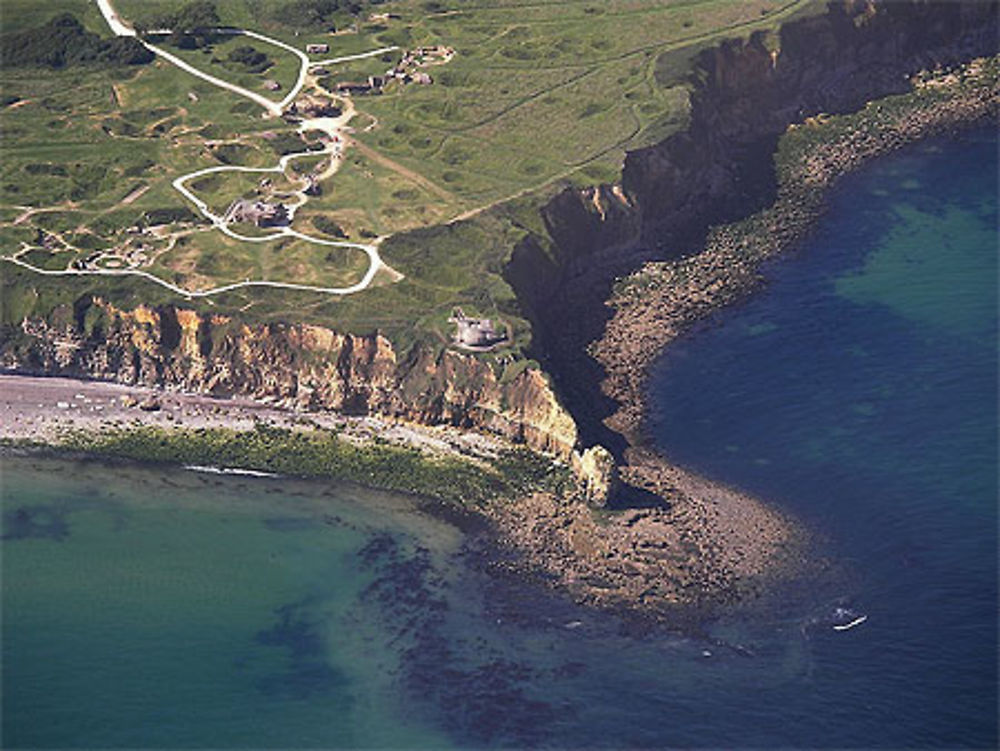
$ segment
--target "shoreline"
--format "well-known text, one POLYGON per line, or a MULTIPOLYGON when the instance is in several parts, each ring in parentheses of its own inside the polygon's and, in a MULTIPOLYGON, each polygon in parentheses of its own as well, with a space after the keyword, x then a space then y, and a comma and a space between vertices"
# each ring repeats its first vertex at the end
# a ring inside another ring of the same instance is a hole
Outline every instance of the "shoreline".
MULTIPOLYGON (((933 78, 915 91, 871 102, 862 112, 792 126, 775 155, 779 174, 778 198, 770 207, 736 224, 713 228, 703 251, 674 261, 649 263, 619 284, 609 304, 615 313, 591 351, 609 375, 601 388, 620 408, 606 423, 629 441, 619 473, 627 487, 628 508, 594 510, 575 493, 549 489, 530 472, 476 506, 457 505, 487 520, 511 567, 587 605, 644 615, 677 628, 699 621, 719 608, 758 598, 774 584, 791 580, 819 565, 810 532, 794 519, 762 501, 672 464, 658 452, 647 422, 646 385, 650 368, 676 340, 717 310, 752 293, 761 284, 760 265, 801 240, 822 213, 826 192, 837 178, 873 158, 924 137, 964 127, 996 112, 996 59, 990 59, 990 76, 938 85, 933 78)), ((446 426, 430 428, 373 417, 347 417, 335 413, 295 411, 243 397, 225 399, 96 381, 0 374, 0 440, 56 442, 62 430, 156 430, 180 443, 198 431, 230 431, 236 436, 252 435, 260 426, 294 435, 332 436, 362 452, 387 445, 412 450, 425 457, 458 460, 481 472, 513 445, 475 432, 446 426)), ((272 465, 240 468, 271 472, 272 465)))
POLYGON ((0 458, 15 452, 131 461, 179 468, 200 467, 212 472, 274 475, 291 479, 328 478, 377 490, 401 493, 476 513, 493 497, 518 498, 528 486, 562 493, 571 483, 569 470, 564 464, 495 438, 447 426, 427 427, 381 419, 295 411, 243 398, 221 399, 99 381, 0 374, 0 458))
POLYGON ((655 439, 649 432, 646 388, 651 366, 666 354, 670 345, 719 310, 743 300, 766 283, 761 271, 763 264, 792 249, 805 238, 826 210, 826 198, 838 179, 870 161, 926 138, 959 133, 996 120, 1000 106, 1000 57, 970 60, 959 74, 945 73, 931 77, 916 77, 913 91, 872 101, 856 113, 831 117, 819 116, 789 127, 774 156, 778 178, 777 199, 768 207, 736 223, 713 227, 702 251, 671 261, 650 262, 618 284, 612 297, 605 304, 614 311, 602 338, 592 344, 591 353, 607 372, 601 391, 614 400, 619 409, 605 421, 608 427, 625 437, 631 447, 655 451, 655 439))
POLYGON ((790 127, 774 156, 779 179, 777 198, 769 207, 739 222, 713 227, 702 251, 673 261, 651 262, 622 281, 606 304, 615 311, 603 334, 588 350, 607 373, 601 389, 618 407, 604 423, 628 442, 618 471, 624 484, 664 499, 664 508, 630 509, 604 525, 585 521, 580 511, 537 502, 528 505, 515 524, 500 526, 525 551, 529 564, 580 600, 604 607, 636 607, 660 618, 683 619, 691 607, 709 616, 718 609, 747 603, 766 593, 770 587, 830 569, 815 533, 777 507, 672 462, 657 445, 649 421, 647 384, 652 365, 667 355, 671 343, 688 334, 717 311, 748 297, 764 283, 760 267, 801 242, 824 212, 826 197, 838 178, 876 158, 927 137, 962 132, 997 116, 1000 57, 969 61, 958 74, 917 77, 912 91, 871 101, 859 112, 830 118, 818 117, 790 127), (672 581, 680 599, 657 587, 664 580, 672 581), (656 553, 667 550, 682 551, 671 560, 656 553), (629 532, 632 524, 639 526, 641 536, 629 532))
POLYGON ((58 440, 60 433, 68 429, 89 430, 110 426, 133 427, 251 430, 260 424, 279 429, 319 429, 337 432, 338 436, 356 445, 366 445, 377 438, 392 445, 415 449, 429 456, 454 456, 475 462, 490 460, 515 447, 499 438, 444 425, 432 427, 370 416, 353 417, 330 412, 299 411, 243 396, 219 397, 104 381, 54 376, 41 376, 0 371, 0 439, 17 442, 27 440, 47 444, 58 440))
POLYGON ((495 563, 584 604, 637 617, 650 617, 673 628, 692 630, 713 607, 758 593, 780 573, 774 558, 795 566, 805 549, 805 538, 793 540, 781 516, 744 495, 676 469, 667 488, 661 476, 634 479, 651 493, 687 501, 618 511, 596 511, 559 480, 569 470, 550 459, 504 472, 503 458, 517 447, 494 438, 447 426, 431 428, 365 417, 346 417, 330 413, 293 411, 240 397, 226 399, 97 381, 0 373, 0 463, 7 454, 34 454, 59 458, 135 462, 145 466, 185 468, 195 465, 213 471, 294 479, 328 479, 422 497, 429 513, 448 518, 461 517, 463 529, 486 530, 498 555, 495 563), (417 454, 431 472, 455 472, 439 476, 451 484, 462 480, 467 472, 481 479, 501 470, 503 485, 471 485, 479 494, 436 493, 429 483, 414 487, 387 484, 379 474, 392 471, 376 455, 394 451, 417 454), (287 463, 297 461, 303 444, 314 439, 341 445, 373 461, 347 476, 313 461, 299 471, 284 471, 252 452, 261 437, 274 437, 268 457, 277 451, 287 463), (216 449, 221 435, 236 446, 223 452, 229 461, 202 455, 216 449), (731 510, 741 510, 735 525, 731 510))

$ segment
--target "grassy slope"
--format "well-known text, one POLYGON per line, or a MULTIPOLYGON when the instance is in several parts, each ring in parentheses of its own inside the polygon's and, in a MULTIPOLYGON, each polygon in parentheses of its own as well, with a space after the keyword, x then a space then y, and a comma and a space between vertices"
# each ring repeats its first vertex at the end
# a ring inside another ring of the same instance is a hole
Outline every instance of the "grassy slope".
MULTIPOLYGON (((395 236, 383 246, 383 257, 406 278, 342 299, 285 291, 236 292, 211 301, 213 311, 241 311, 249 319, 311 320, 359 334, 381 329, 404 348, 415 340, 444 345, 450 329, 445 320, 454 304, 512 323, 517 351, 527 344, 530 333, 500 272, 512 246, 537 219, 536 203, 562 185, 615 180, 624 151, 660 139, 685 124, 687 95, 678 81, 692 51, 729 36, 776 24, 790 15, 816 9, 808 0, 633 0, 537 2, 441 2, 432 13, 423 0, 399 0, 378 7, 401 15, 400 20, 359 24, 358 32, 331 36, 314 29, 302 34, 275 19, 280 0, 217 0, 222 21, 260 30, 298 45, 321 40, 331 44, 331 57, 396 43, 406 47, 440 43, 456 48, 458 55, 448 65, 427 67, 436 82, 430 86, 395 86, 379 97, 356 97, 358 147, 350 150, 341 171, 296 219, 296 227, 309 233, 333 221, 353 240, 426 226, 430 228, 395 236), (455 225, 442 225, 448 218, 528 192, 529 197, 455 225)), ((186 205, 168 183, 181 172, 222 163, 269 165, 277 161, 261 131, 281 129, 277 123, 260 119, 256 106, 160 62, 140 70, 4 71, 4 92, 32 100, 27 105, 0 110, 5 152, 0 174, 0 222, 13 219, 21 206, 55 207, 58 211, 0 228, 4 251, 44 228, 106 242, 149 210, 186 205), (67 166, 67 175, 40 174, 37 164, 67 166), (120 200, 143 185, 147 191, 127 207, 120 200), (205 140, 228 142, 207 149, 205 140)), ((284 248, 234 243, 213 232, 194 232, 152 266, 167 279, 206 286, 251 277, 333 284, 351 283, 364 271, 363 259, 316 246, 284 248)), ((81 279, 60 283, 2 265, 5 318, 92 290, 128 306, 138 301, 175 302, 169 294, 142 281, 81 279)), ((100 31, 93 3, 77 0, 46 3, 44 14, 32 0, 7 0, 3 14, 27 26, 43 21, 50 11, 70 10, 100 31)), ((140 18, 152 8, 165 13, 180 2, 117 0, 124 18, 140 18)), ((336 77, 361 75, 388 63, 377 59, 331 67, 336 77)), ((229 193, 253 189, 252 181, 214 187, 210 203, 228 204, 229 193)), ((255 43, 281 65, 287 65, 278 49, 255 43)))

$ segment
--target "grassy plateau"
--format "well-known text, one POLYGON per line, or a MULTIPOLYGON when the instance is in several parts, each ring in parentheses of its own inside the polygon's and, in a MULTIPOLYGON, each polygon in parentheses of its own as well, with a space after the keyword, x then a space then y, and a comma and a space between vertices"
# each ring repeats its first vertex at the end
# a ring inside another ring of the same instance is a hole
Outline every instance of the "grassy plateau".
MULTIPOLYGON (((365 290, 342 296, 290 289, 245 288, 193 301, 138 276, 42 276, 8 261, 0 264, 4 316, 45 311, 85 293, 100 294, 119 304, 175 302, 258 320, 308 320, 353 333, 385 332, 403 350, 417 341, 446 347, 451 329, 447 319, 453 307, 503 320, 514 334, 508 348, 484 357, 516 359, 530 342, 530 329, 501 273, 514 245, 539 221, 538 203, 567 185, 583 186, 617 179, 625 152, 657 141, 685 126, 688 115, 687 63, 694 54, 721 39, 774 29, 790 17, 823 9, 815 0, 563 0, 544 3, 515 0, 395 0, 379 3, 326 0, 219 0, 202 4, 170 0, 115 0, 120 17, 140 29, 155 29, 209 8, 219 26, 251 30, 304 51, 307 44, 328 44, 329 52, 309 54, 313 68, 301 95, 322 99, 343 113, 342 153, 294 160, 283 173, 216 172, 191 181, 189 189, 219 215, 235 199, 287 200, 310 171, 321 176, 318 190, 298 207, 290 226, 308 237, 362 244, 377 242, 386 266, 365 290), (377 93, 337 94, 337 83, 366 81, 405 64, 431 82, 388 80, 377 93)), ((360 250, 287 237, 267 242, 246 242, 221 234, 171 182, 198 169, 227 166, 273 168, 283 153, 322 147, 315 132, 299 137, 297 124, 271 116, 258 104, 159 59, 143 64, 23 64, 4 58, 0 184, 0 253, 46 270, 138 269, 192 292, 249 280, 343 288, 363 279, 369 260, 360 250)), ((279 102, 299 77, 299 57, 281 46, 245 36, 191 31, 192 36, 158 34, 147 39, 207 74, 279 102)), ((67 12, 89 33, 112 37, 95 3, 84 0, 6 0, 0 9, 2 37, 31 33, 67 12)), ((241 224, 240 232, 259 238, 268 231, 241 224)))

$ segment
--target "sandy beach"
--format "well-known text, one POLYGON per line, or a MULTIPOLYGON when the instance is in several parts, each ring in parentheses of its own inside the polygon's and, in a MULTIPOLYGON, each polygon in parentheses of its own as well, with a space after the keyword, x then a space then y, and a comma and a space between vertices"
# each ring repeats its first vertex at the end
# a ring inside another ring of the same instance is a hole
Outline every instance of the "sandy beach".
POLYGON ((70 429, 96 431, 109 427, 152 426, 163 428, 222 428, 236 430, 251 430, 260 423, 279 428, 334 430, 343 438, 360 444, 377 438, 394 444, 416 448, 429 454, 460 455, 470 459, 487 459, 510 447, 498 439, 445 426, 428 427, 370 417, 349 417, 327 412, 295 411, 245 397, 220 398, 104 382, 55 377, 42 377, 3 373, 0 377, 0 439, 46 443, 58 442, 60 432, 70 429))

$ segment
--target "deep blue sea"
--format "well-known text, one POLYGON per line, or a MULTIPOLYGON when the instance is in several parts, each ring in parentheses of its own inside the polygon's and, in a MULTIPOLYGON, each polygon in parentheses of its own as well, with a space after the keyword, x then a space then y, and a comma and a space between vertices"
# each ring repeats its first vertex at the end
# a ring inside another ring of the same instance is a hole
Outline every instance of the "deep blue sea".
POLYGON ((996 747, 997 741, 997 135, 979 132, 954 141, 926 142, 871 165, 841 183, 825 219, 801 249, 769 267, 767 288, 748 302, 727 310, 668 352, 653 382, 657 435, 672 458, 764 498, 798 517, 817 536, 816 554, 830 564, 755 608, 706 624, 706 638, 680 636, 580 608, 502 571, 474 522, 409 498, 329 483, 210 475, 176 469, 8 456, 2 463, 3 748, 884 747, 996 747), (850 631, 834 632, 827 615, 840 602, 870 616, 850 631))
POLYGON ((655 375, 656 434, 672 459, 755 493, 793 512, 827 539, 828 553, 845 568, 845 595, 871 617, 867 623, 816 648, 817 672, 813 684, 781 701, 781 714, 804 742, 872 746, 997 746, 997 297, 997 131, 979 131, 954 140, 930 140, 873 164, 839 184, 826 217, 796 255, 776 261, 768 271, 769 287, 746 303, 718 314, 710 324, 669 351, 655 375))

